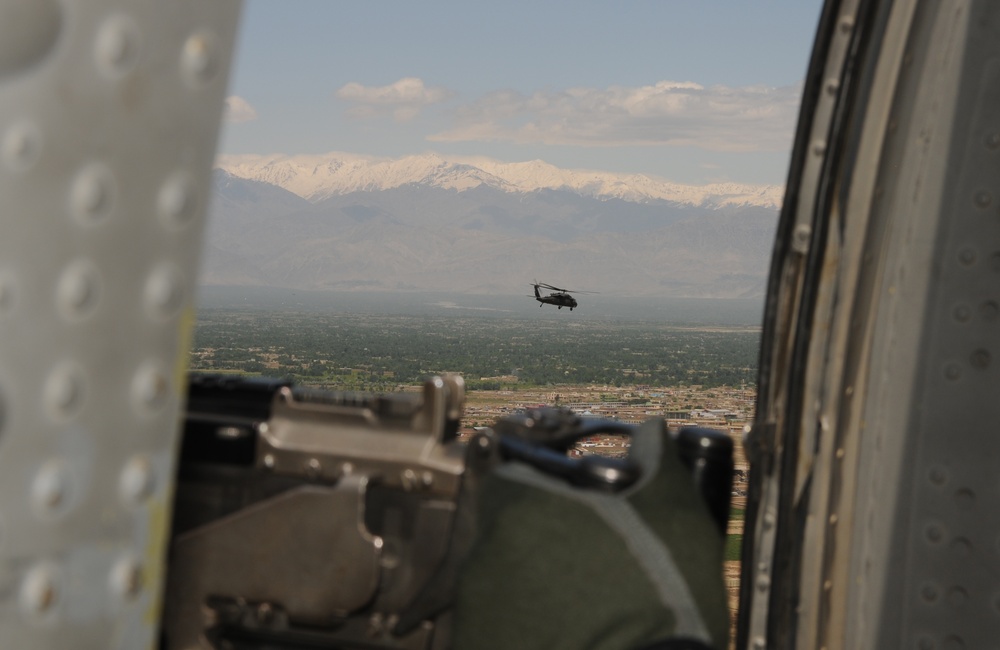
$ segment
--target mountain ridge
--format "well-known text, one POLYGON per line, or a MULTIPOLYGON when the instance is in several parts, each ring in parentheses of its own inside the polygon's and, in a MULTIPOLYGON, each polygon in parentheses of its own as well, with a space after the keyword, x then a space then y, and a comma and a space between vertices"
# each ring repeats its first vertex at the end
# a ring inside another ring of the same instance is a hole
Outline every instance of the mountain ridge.
POLYGON ((383 191, 407 185, 418 185, 462 192, 481 187, 488 187, 511 193, 529 193, 544 190, 566 191, 597 200, 614 199, 637 203, 662 202, 710 208, 749 206, 778 209, 783 197, 783 187, 775 185, 756 185, 728 182, 703 185, 684 185, 642 174, 624 174, 586 170, 563 169, 540 160, 520 162, 502 162, 483 157, 444 156, 436 153, 390 158, 338 152, 317 155, 253 154, 225 154, 218 156, 215 167, 237 178, 270 183, 314 203, 333 197, 359 192, 383 191))
POLYGON ((532 278, 613 295, 742 298, 762 296, 777 215, 776 209, 753 206, 702 207, 659 200, 643 203, 614 198, 597 199, 567 190, 546 189, 516 193, 481 183, 462 191, 416 183, 330 195, 313 201, 263 180, 247 180, 219 170, 215 175, 201 284, 281 287, 306 290, 391 291, 446 291, 460 293, 503 293, 521 290, 532 278))

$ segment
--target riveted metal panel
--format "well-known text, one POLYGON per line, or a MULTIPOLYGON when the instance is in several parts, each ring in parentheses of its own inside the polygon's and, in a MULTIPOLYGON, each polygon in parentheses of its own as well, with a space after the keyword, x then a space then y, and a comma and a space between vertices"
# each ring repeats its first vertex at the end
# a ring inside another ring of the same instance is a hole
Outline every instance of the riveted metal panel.
POLYGON ((138 648, 156 645, 178 420, 200 238, 238 11, 238 2, 0 0, 0 648, 138 648))
MULTIPOLYGON (((797 238, 786 232, 783 278, 771 285, 802 312, 775 313, 798 322, 795 331, 768 328, 800 353, 761 359, 788 375, 787 396, 776 390, 759 409, 774 419, 757 426, 784 433, 772 449, 760 448, 761 459, 774 461, 793 450, 795 462, 785 459, 779 473, 783 507, 770 522, 766 511, 753 522, 758 533, 776 525, 787 543, 771 552, 757 540, 758 552, 743 572, 760 594, 771 594, 766 637, 752 619, 743 647, 963 649, 1000 647, 1000 531, 995 514, 1000 504, 1000 441, 992 430, 1000 419, 1000 374, 996 369, 1000 339, 1000 4, 986 0, 864 2, 851 72, 838 89, 845 117, 833 126, 811 230, 826 234, 802 250, 808 261, 793 269, 797 238), (766 582, 768 567, 781 567, 784 581, 766 582)), ((800 200, 794 216, 801 223, 811 207, 800 200)))
POLYGON ((864 515, 857 530, 853 577, 861 586, 872 582, 868 575, 880 571, 879 601, 869 603, 869 647, 953 648, 1000 648, 1000 485, 1000 440, 995 431, 1000 418, 1000 319, 1000 8, 995 2, 926 2, 919 17, 924 25, 913 43, 912 94, 899 97, 898 122, 903 128, 885 161, 885 179, 896 195, 885 207, 896 224, 897 237, 914 244, 913 248, 893 247, 878 294, 886 304, 873 352, 872 382, 865 419, 873 424, 865 449, 871 461, 886 453, 899 453, 898 473, 879 478, 880 464, 869 461, 859 499, 864 515), (885 409, 880 395, 898 396, 906 407, 885 409), (910 159, 927 158, 913 173, 898 175, 910 159), (915 112, 906 105, 918 98, 921 84, 926 98, 915 112), (909 366, 913 377, 895 375, 909 366), (905 227, 907 213, 913 213, 913 224, 905 227), (912 387, 907 396, 895 385, 912 387), (915 206, 911 197, 929 199, 915 206), (927 266, 914 266, 926 256, 927 266))

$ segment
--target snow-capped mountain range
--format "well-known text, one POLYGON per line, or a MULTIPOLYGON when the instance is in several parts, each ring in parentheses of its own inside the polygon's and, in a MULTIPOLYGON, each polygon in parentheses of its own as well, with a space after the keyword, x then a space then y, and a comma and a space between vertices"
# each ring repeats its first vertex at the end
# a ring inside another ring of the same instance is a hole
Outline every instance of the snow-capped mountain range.
POLYGON ((766 189, 673 191, 671 200, 650 197, 655 189, 662 197, 667 190, 649 179, 568 173, 541 162, 484 167, 421 156, 395 161, 353 158, 228 157, 215 175, 201 282, 206 285, 238 285, 338 291, 444 291, 457 294, 501 295, 520 294, 532 278, 616 296, 755 298, 763 295, 778 212, 766 189), (615 192, 638 199, 614 198, 615 192))
POLYGON ((409 185, 417 185, 459 191, 485 187, 511 193, 527 193, 543 190, 569 191, 584 197, 598 199, 617 199, 635 203, 666 202, 708 208, 735 206, 779 208, 783 195, 783 186, 721 183, 698 186, 678 184, 640 174, 618 174, 595 171, 562 169, 539 160, 509 163, 478 157, 446 157, 432 153, 395 159, 335 152, 322 155, 219 155, 215 166, 236 177, 276 185, 313 203, 337 196, 360 192, 383 191, 409 185))

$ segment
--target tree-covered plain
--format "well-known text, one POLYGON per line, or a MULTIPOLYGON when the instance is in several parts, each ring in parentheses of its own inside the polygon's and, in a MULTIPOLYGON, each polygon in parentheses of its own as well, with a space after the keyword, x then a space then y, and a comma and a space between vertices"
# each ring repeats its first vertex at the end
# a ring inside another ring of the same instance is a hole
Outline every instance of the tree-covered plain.
POLYGON ((291 378, 298 382, 345 389, 388 390, 417 383, 431 374, 461 372, 470 388, 496 389, 510 384, 529 385, 587 384, 672 386, 689 385, 712 386, 750 384, 755 380, 760 334, 756 328, 697 327, 637 322, 502 319, 490 318, 296 312, 264 312, 222 308, 200 310, 190 364, 193 370, 228 371, 291 378))

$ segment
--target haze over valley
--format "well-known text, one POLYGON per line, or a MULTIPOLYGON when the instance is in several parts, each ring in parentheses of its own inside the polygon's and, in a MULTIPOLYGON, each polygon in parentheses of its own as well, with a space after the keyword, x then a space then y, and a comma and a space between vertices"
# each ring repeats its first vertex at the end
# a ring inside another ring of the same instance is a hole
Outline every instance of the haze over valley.
POLYGON ((674 184, 645 175, 565 170, 539 161, 503 163, 484 158, 445 158, 435 153, 394 159, 336 153, 319 156, 220 155, 213 191, 201 284, 310 290, 389 292, 440 292, 511 295, 529 291, 532 278, 573 289, 636 297, 762 298, 782 190, 781 186, 726 183, 700 186, 674 184))

